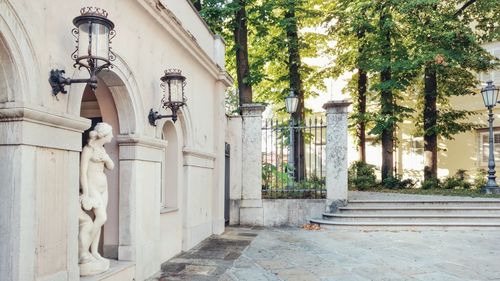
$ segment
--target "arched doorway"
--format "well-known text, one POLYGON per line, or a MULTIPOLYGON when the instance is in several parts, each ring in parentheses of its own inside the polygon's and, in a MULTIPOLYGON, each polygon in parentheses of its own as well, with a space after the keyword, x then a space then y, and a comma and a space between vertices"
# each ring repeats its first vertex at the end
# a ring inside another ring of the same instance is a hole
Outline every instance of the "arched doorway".
MULTIPOLYGON (((119 231, 119 153, 119 148, 115 137, 110 143, 105 145, 105 149, 115 164, 115 169, 105 171, 108 181, 108 195, 107 220, 101 233, 101 241, 100 250, 102 255, 107 258, 118 259, 119 231)), ((98 89, 94 92, 87 86, 84 91, 82 98, 80 113, 80 117, 89 118, 92 122, 92 126, 83 134, 82 141, 82 147, 86 144, 88 137, 88 132, 99 122, 104 122, 110 124, 113 128, 113 135, 116 136, 119 134, 119 120, 115 103, 109 88, 103 80, 99 79, 98 89)))

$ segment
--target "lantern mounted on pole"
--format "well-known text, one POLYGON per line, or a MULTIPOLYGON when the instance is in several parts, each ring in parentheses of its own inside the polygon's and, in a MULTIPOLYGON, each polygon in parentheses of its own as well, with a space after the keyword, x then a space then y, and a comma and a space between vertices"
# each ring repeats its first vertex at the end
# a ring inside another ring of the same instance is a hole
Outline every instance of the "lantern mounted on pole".
POLYGON ((154 111, 151 107, 148 117, 149 122, 152 126, 156 126, 156 120, 164 118, 171 118, 174 123, 176 122, 177 118, 177 113, 180 108, 186 104, 186 99, 185 95, 184 90, 186 83, 186 77, 182 75, 182 71, 178 69, 169 69, 165 71, 165 75, 159 79, 163 82, 160 85, 163 91, 163 96, 161 102, 161 106, 165 109, 170 109, 172 113, 171 115, 160 115, 158 111, 154 111))
POLYGON ((488 110, 489 136, 489 145, 488 168, 488 179, 486 184, 481 189, 482 193, 489 194, 500 194, 500 189, 496 181, 495 171, 494 148, 493 122, 494 119, 492 109, 497 104, 498 100, 499 88, 494 86, 492 81, 488 81, 486 87, 481 90, 483 101, 488 110))
POLYGON ((110 44, 115 35, 114 26, 113 22, 108 19, 108 12, 103 9, 95 7, 85 7, 80 10, 81 15, 74 18, 73 23, 76 27, 71 31, 76 40, 76 49, 71 56, 75 62, 73 66, 79 69, 83 68, 87 69, 90 75, 90 79, 72 79, 63 77, 65 70, 55 69, 51 70, 49 81, 52 88, 53 95, 57 96, 58 93, 66 94, 65 85, 69 85, 73 83, 87 83, 93 91, 97 88, 97 74, 104 69, 108 69, 112 66, 111 61, 114 61, 116 57, 111 50, 110 44))
POLYGON ((294 94, 293 89, 285 99, 285 103, 287 112, 290 114, 292 114, 296 112, 298 105, 299 98, 296 96, 294 94))

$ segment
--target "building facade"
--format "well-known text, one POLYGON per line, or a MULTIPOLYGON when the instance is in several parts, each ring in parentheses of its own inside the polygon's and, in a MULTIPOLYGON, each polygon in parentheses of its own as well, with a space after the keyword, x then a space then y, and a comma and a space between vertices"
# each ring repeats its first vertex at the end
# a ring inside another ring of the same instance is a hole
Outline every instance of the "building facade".
POLYGON ((83 133, 100 120, 113 126, 114 140, 105 147, 116 167, 107 173, 109 197, 107 220, 102 231, 100 251, 103 256, 115 261, 112 265, 127 264, 127 278, 143 280, 160 270, 160 264, 183 250, 190 249, 209 235, 222 233, 224 229, 224 146, 225 133, 224 92, 232 83, 231 77, 224 70, 224 41, 208 29, 188 0, 70 1, 54 1, 0 0, 0 160, 0 280, 79 280, 78 255, 79 167, 83 133), (98 85, 95 93, 84 83, 66 86, 67 94, 53 95, 48 80, 51 69, 64 69, 68 78, 85 79, 90 76, 86 70, 73 68, 74 60, 70 57, 75 48, 75 39, 71 33, 73 18, 79 15, 80 8, 89 5, 105 9, 114 23, 116 34, 111 45, 116 58, 111 69, 98 73, 98 85), (152 109, 168 114, 160 105, 162 95, 159 79, 168 68, 179 68, 187 79, 185 90, 187 103, 179 112, 179 119, 174 123, 169 118, 158 120, 153 127, 148 122, 148 111, 152 109))

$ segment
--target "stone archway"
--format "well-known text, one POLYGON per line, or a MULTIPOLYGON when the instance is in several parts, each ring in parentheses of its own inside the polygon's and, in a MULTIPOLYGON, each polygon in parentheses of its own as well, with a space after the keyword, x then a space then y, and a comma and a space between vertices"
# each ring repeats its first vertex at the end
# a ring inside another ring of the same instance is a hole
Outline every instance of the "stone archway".
MULTIPOLYGON (((73 115, 77 114, 83 117, 100 117, 103 121, 113 126, 114 140, 106 147, 112 159, 115 163, 115 169, 108 173, 109 202, 108 207, 108 220, 104 226, 103 252, 104 256, 121 260, 135 261, 139 258, 136 250, 140 243, 140 239, 136 239, 137 227, 136 217, 138 212, 136 205, 141 195, 135 191, 141 187, 127 176, 136 173, 130 169, 137 169, 134 161, 140 161, 139 156, 124 152, 134 148, 142 139, 146 115, 143 109, 143 105, 136 81, 127 65, 118 55, 111 70, 102 71, 98 76, 99 83, 95 95, 86 89, 86 84, 72 84, 68 92, 67 112, 73 115)), ((88 73, 84 70, 75 70, 72 79, 88 78, 88 73)))

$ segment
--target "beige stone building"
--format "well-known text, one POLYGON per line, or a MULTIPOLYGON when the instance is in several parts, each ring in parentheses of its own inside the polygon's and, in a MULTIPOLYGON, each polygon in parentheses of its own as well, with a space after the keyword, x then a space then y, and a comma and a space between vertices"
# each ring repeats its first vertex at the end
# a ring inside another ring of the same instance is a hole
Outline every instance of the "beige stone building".
POLYGON ((100 251, 103 256, 113 260, 112 267, 121 269, 117 280, 143 280, 160 270, 160 264, 183 250, 190 249, 207 236, 224 232, 224 142, 225 134, 224 91, 233 81, 224 70, 224 41, 208 29, 188 0, 132 0, 126 1, 0 0, 0 280, 26 281, 37 280, 79 280, 78 255, 79 163, 83 132, 100 119, 113 126, 114 140, 105 146, 116 168, 107 173, 109 197, 107 220, 102 232, 100 251), (64 86, 68 93, 54 96, 48 81, 52 69, 65 70, 68 79, 89 79, 87 69, 74 68, 72 54, 75 49, 73 18, 80 15, 80 8, 91 5, 106 9, 117 33, 110 44, 116 57, 111 68, 98 73, 95 94, 84 82, 64 86), (170 68, 180 69, 188 82, 185 87, 186 105, 179 110, 177 123, 168 118, 156 120, 156 127, 149 124, 147 114, 152 109, 166 115, 170 112, 161 108, 162 91, 159 78, 170 68))

